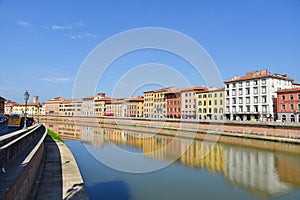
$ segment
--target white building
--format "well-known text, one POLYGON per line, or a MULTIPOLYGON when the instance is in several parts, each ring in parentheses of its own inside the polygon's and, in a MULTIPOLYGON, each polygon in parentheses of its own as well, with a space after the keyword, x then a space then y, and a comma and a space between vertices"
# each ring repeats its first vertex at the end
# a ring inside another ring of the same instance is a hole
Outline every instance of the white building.
POLYGON ((276 113, 276 102, 277 90, 287 88, 291 88, 293 80, 286 75, 278 74, 272 74, 266 70, 259 70, 261 71, 248 72, 246 76, 236 77, 230 80, 225 81, 226 108, 225 113, 227 119, 232 120, 250 120, 254 119, 259 120, 264 120, 273 119, 276 113))
POLYGON ((94 116, 94 98, 96 97, 92 96, 89 96, 82 98, 82 115, 85 116, 94 116))

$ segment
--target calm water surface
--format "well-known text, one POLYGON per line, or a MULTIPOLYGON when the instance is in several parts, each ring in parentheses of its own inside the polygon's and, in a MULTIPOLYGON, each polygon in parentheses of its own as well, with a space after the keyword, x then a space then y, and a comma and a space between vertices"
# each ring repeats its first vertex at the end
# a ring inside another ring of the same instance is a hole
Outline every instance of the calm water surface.
POLYGON ((215 145, 211 143, 198 140, 194 141, 166 136, 150 134, 133 131, 91 127, 75 127, 71 125, 58 125, 48 124, 53 130, 59 132, 63 137, 71 139, 65 143, 71 150, 77 162, 84 180, 90 199, 135 199, 139 200, 168 199, 172 200, 183 199, 283 199, 300 199, 300 146, 298 145, 225 137, 215 145), (99 157, 102 153, 112 160, 117 160, 121 168, 130 164, 158 166, 164 163, 168 167, 146 173, 128 173, 116 170, 99 161, 99 157), (213 150, 202 159, 203 150, 212 146, 213 150), (116 151, 116 147, 130 153, 119 155, 116 151), (183 152, 182 156, 176 159, 176 152, 183 152), (137 155, 134 161, 130 159, 130 154, 137 155), (167 162, 175 159, 177 160, 168 166, 167 162), (191 144, 186 150, 186 144, 191 144), (163 151, 159 150, 167 146, 163 151), (174 142, 171 146, 170 141, 174 142))

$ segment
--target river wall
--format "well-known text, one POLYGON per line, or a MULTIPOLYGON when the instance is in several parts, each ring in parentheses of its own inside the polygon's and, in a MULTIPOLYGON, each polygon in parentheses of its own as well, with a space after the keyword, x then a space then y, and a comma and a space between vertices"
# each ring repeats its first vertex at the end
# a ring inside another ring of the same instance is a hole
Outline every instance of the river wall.
POLYGON ((210 133, 213 135, 219 135, 249 138, 266 140, 283 142, 300 143, 300 123, 288 123, 266 122, 226 121, 205 121, 189 120, 167 119, 157 119, 135 118, 100 117, 88 117, 54 116, 41 116, 42 121, 50 121, 64 123, 71 123, 77 125, 89 126, 102 125, 117 125, 121 128, 122 126, 139 128, 140 130, 152 128, 156 132, 163 130, 180 130, 183 137, 188 135, 198 133, 192 136, 200 139, 204 135, 200 133, 210 133))

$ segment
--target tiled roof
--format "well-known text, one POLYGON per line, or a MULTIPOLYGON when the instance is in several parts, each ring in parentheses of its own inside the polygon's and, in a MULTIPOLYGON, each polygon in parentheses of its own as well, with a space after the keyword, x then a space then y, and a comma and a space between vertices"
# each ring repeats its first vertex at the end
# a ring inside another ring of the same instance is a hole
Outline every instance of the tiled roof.
POLYGON ((300 87, 296 87, 294 88, 282 89, 277 91, 277 93, 289 93, 296 92, 300 92, 300 87))
POLYGON ((293 81, 293 79, 289 78, 287 75, 283 74, 271 74, 269 71, 265 70, 257 70, 259 71, 249 72, 244 76, 236 77, 235 77, 229 80, 226 80, 225 83, 235 82, 249 80, 256 79, 267 78, 269 77, 279 79, 293 81))

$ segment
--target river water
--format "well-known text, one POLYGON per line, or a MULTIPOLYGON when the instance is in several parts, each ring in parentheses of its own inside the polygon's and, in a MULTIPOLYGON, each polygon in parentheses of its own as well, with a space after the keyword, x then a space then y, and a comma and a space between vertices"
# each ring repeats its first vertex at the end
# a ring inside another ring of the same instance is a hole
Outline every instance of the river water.
POLYGON ((140 200, 167 199, 171 200, 188 199, 291 199, 300 199, 300 145, 273 142, 229 137, 221 137, 217 143, 206 141, 174 137, 132 130, 131 131, 112 128, 77 126, 62 124, 45 124, 51 129, 58 133, 65 139, 65 143, 71 150, 77 162, 85 183, 86 188, 90 199, 133 199, 140 200))

